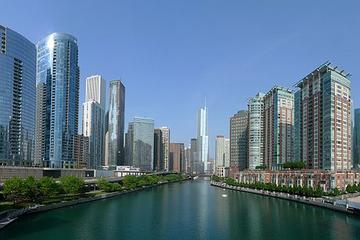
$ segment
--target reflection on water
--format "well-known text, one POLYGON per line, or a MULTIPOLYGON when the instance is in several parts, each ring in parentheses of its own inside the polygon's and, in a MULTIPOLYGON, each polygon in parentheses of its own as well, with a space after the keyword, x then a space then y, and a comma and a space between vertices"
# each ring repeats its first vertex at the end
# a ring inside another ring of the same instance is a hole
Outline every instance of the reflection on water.
POLYGON ((350 216, 325 209, 313 207, 288 201, 251 194, 217 188, 210 186, 208 181, 199 180, 186 182, 170 184, 113 198, 25 217, 0 232, 0 239, 77 239, 357 239, 360 235, 360 218, 350 216), (222 197, 224 193, 228 197, 222 197))

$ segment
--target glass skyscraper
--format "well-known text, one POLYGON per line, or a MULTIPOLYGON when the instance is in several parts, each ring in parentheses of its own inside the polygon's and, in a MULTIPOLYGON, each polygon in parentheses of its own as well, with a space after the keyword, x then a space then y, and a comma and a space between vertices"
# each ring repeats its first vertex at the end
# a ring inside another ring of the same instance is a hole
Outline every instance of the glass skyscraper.
POLYGON ((153 161, 154 153, 153 155, 154 147, 154 120, 149 118, 135 117, 133 121, 129 123, 128 131, 127 136, 127 144, 126 148, 128 149, 129 164, 133 166, 138 167, 144 171, 152 171, 154 168, 153 161))
POLYGON ((36 52, 35 45, 18 33, 10 29, 0 25, 0 82, 1 86, 0 91, 0 165, 31 165, 33 160, 34 153, 35 133, 35 100, 36 52))
POLYGON ((78 61, 78 50, 77 39, 71 35, 64 33, 53 33, 46 37, 37 44, 37 62, 36 85, 37 96, 36 99, 36 155, 35 159, 38 164, 42 163, 44 167, 61 168, 72 168, 75 166, 74 153, 74 144, 75 138, 78 133, 79 70, 78 61))
MULTIPOLYGON (((120 80, 114 80, 110 82, 109 102, 108 122, 107 145, 107 155, 108 159, 106 161, 109 166, 113 167, 117 165, 124 165, 125 152, 124 149, 124 130, 125 98, 125 88, 123 84, 120 80)), ((153 132, 152 137, 153 139, 153 132)))
POLYGON ((206 174, 207 173, 212 170, 208 168, 209 161, 208 160, 209 156, 208 133, 208 129, 207 108, 206 106, 201 108, 198 110, 197 123, 198 121, 197 130, 197 143, 198 151, 199 158, 198 156, 199 161, 204 165, 203 170, 206 174))
POLYGON ((354 126, 353 149, 353 154, 354 152, 353 159, 353 164, 354 168, 360 168, 360 108, 356 109, 355 108, 354 121, 354 126))

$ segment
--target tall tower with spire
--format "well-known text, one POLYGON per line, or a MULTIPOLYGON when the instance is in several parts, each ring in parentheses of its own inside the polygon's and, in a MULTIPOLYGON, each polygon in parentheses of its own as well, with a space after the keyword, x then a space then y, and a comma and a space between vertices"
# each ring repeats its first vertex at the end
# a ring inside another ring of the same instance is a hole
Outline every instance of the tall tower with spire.
POLYGON ((211 169, 208 169, 209 163, 209 155, 208 134, 208 118, 206 102, 206 97, 205 100, 205 106, 200 108, 198 111, 197 120, 197 144, 198 152, 197 150, 199 162, 203 165, 203 169, 204 173, 207 173, 211 171, 211 169))

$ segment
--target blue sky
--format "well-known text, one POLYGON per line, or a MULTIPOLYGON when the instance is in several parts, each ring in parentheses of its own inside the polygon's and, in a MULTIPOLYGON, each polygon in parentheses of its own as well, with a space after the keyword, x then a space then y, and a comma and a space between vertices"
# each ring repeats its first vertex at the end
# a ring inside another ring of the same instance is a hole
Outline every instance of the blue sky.
POLYGON ((81 69, 81 89, 80 102, 83 102, 85 77, 94 74, 102 74, 107 81, 122 78, 126 87, 126 123, 135 116, 146 116, 154 118, 156 126, 168 125, 171 129, 172 141, 188 143, 190 138, 196 135, 196 110, 203 105, 206 95, 209 112, 209 123, 210 141, 213 149, 215 135, 229 135, 229 117, 239 110, 247 107, 247 99, 260 91, 265 92, 275 85, 290 87, 319 65, 328 60, 352 74, 352 96, 355 107, 360 107, 360 70, 359 66, 360 44, 360 3, 356 1, 270 1, 166 0, 90 1, 36 1, 0 0, 0 24, 11 28, 35 42, 53 32, 67 32, 77 37, 79 45, 79 62, 81 69))

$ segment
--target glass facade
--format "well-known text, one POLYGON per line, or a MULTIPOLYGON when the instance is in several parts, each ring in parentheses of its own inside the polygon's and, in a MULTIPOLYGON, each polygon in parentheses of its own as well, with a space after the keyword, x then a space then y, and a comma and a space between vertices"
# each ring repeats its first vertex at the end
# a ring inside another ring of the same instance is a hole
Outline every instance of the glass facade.
POLYGON ((123 165, 125 164, 124 137, 124 130, 125 98, 125 88, 120 80, 114 80, 110 82, 110 93, 108 119, 108 147, 108 157, 107 162, 109 166, 123 165))
POLYGON ((127 148, 129 152, 130 161, 132 166, 139 167, 143 171, 152 171, 154 168, 153 160, 154 154, 153 155, 154 147, 154 120, 149 118, 145 118, 135 117, 133 121, 129 125, 127 136, 127 148))
POLYGON ((198 156, 199 161, 203 164, 204 168, 203 171, 206 172, 212 171, 208 168, 209 149, 208 140, 208 122, 207 107, 203 107, 198 110, 198 117, 197 122, 198 120, 197 131, 197 143, 199 158, 198 156))
POLYGON ((72 168, 75 166, 74 151, 74 144, 75 138, 78 132, 79 73, 78 58, 78 47, 76 38, 68 34, 62 33, 53 33, 37 43, 37 62, 36 85, 37 96, 36 99, 36 155, 35 159, 38 164, 42 164, 46 167, 59 168, 72 168))
POLYGON ((353 154, 354 152, 353 159, 353 166, 356 168, 360 168, 360 108, 356 109, 355 108, 354 121, 354 128, 353 147, 353 154))
POLYGON ((0 165, 31 165, 33 160, 35 139, 35 102, 36 50, 35 45, 21 35, 10 29, 0 25, 0 82, 1 86, 0 91, 0 165))

